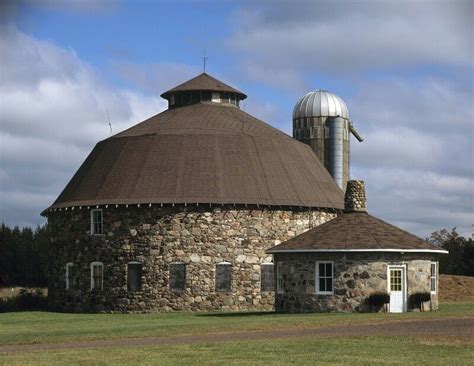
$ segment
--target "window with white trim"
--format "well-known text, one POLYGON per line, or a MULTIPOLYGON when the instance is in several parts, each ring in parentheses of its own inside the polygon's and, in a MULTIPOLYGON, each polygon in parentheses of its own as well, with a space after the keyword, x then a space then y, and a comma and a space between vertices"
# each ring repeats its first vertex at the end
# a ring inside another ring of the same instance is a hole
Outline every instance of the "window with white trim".
POLYGON ((142 285, 142 271, 143 265, 141 262, 137 261, 132 261, 127 263, 127 291, 134 292, 141 291, 142 285))
POLYGON ((333 261, 316 261, 316 294, 333 294, 333 261))
POLYGON ((274 267, 273 263, 262 263, 260 267, 261 269, 261 274, 260 278, 261 282, 261 292, 270 292, 275 290, 274 267))
POLYGON ((65 277, 66 283, 66 287, 65 285, 66 290, 69 290, 74 288, 74 266, 72 262, 70 262, 66 264, 66 273, 65 277))
POLYGON ((102 235, 103 233, 103 214, 102 209, 92 209, 91 212, 91 226, 90 231, 91 229, 91 235, 102 235))
POLYGON ((283 269, 283 262, 277 262, 277 293, 279 294, 283 294, 284 292, 284 288, 283 269))
POLYGON ((216 264, 215 277, 215 292, 231 292, 232 272, 232 267, 231 263, 225 262, 220 263, 216 264))
POLYGON ((436 293, 437 288, 437 263, 435 262, 431 262, 431 273, 430 277, 431 287, 431 293, 436 293))
POLYGON ((99 262, 93 262, 90 264, 91 272, 91 290, 103 290, 103 263, 99 262))

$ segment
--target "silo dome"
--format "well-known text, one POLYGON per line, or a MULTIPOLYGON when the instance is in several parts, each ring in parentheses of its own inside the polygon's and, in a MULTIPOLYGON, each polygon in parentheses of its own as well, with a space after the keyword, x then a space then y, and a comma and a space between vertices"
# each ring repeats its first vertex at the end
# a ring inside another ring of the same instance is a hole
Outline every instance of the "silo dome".
POLYGON ((349 119, 349 115, 347 107, 344 101, 336 95, 326 90, 315 90, 304 95, 295 105, 293 113, 293 119, 311 117, 334 117, 339 116, 346 119, 349 119))

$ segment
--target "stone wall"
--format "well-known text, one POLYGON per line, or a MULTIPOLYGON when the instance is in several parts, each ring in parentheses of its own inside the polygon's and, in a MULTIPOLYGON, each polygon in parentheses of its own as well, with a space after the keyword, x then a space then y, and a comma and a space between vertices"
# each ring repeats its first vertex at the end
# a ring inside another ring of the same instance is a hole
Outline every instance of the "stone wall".
MULTIPOLYGON (((373 311, 367 301, 368 296, 375 292, 387 292, 387 273, 388 265, 406 264, 407 270, 407 300, 411 294, 419 292, 430 292, 431 287, 431 261, 435 259, 426 254, 407 253, 403 254, 397 253, 279 253, 274 255, 275 264, 280 262, 282 267, 284 293, 276 294, 275 309, 280 312, 364 312, 373 311), (316 261, 334 261, 334 295, 322 295, 316 294, 316 261)), ((438 309, 438 293, 431 295, 431 309, 438 309)), ((408 303, 408 310, 416 310, 412 304, 408 303)), ((425 309, 430 309, 429 303, 425 305, 425 309)))
POLYGON ((221 310, 228 311, 257 310, 272 310, 274 303, 274 292, 260 292, 260 264, 271 262, 273 258, 265 253, 266 249, 335 217, 336 212, 314 211, 306 209, 269 209, 226 206, 222 207, 186 206, 118 206, 102 207, 104 220, 104 235, 90 235, 90 210, 85 207, 52 212, 48 213, 49 228, 52 234, 49 293, 50 305, 53 310, 84 312, 113 311, 122 312, 148 312, 182 310, 191 311, 221 310), (214 280, 215 264, 226 261, 232 264, 232 292, 216 292, 214 280), (175 262, 186 263, 186 286, 183 292, 170 292, 168 265, 175 262), (127 292, 127 264, 131 261, 143 262, 142 292, 127 292), (104 264, 104 277, 103 290, 90 290, 91 273, 90 262, 99 261, 104 264), (67 262, 72 262, 77 272, 74 289, 65 290, 65 267, 67 262))

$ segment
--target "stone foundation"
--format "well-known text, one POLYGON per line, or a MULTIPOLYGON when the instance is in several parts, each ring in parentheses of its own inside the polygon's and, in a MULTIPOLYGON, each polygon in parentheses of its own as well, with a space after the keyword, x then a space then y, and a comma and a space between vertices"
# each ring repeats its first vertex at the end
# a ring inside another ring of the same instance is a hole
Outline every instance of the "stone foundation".
MULTIPOLYGON (((373 311, 368 303, 367 299, 373 292, 388 292, 387 271, 389 265, 398 265, 405 264, 407 269, 407 304, 408 311, 419 310, 409 303, 410 295, 419 292, 431 292, 431 262, 437 260, 428 254, 418 253, 385 253, 376 252, 372 253, 278 253, 273 255, 275 264, 280 263, 283 277, 283 293, 276 293, 275 308, 277 312, 366 312, 373 311), (322 295, 316 294, 316 261, 334 261, 333 294, 329 295, 322 295)), ((438 291, 430 295, 432 301, 424 304, 424 310, 433 310, 438 308, 438 291)))
POLYGON ((90 235, 90 210, 85 207, 52 212, 48 212, 48 225, 52 234, 49 293, 50 306, 52 310, 80 312, 112 311, 117 312, 155 312, 181 310, 190 311, 221 310, 225 311, 272 310, 274 305, 274 292, 260 292, 260 264, 272 262, 272 256, 266 254, 264 250, 335 217, 335 211, 299 209, 269 209, 226 206, 212 208, 201 206, 134 206, 103 207, 103 235, 90 235), (214 279, 216 263, 227 262, 232 265, 231 292, 216 292, 214 279), (186 263, 186 282, 184 291, 172 292, 169 288, 169 263, 186 263), (127 291, 127 263, 133 261, 143 262, 141 291, 134 292, 127 291), (91 275, 90 262, 102 262, 104 267, 103 290, 90 290, 91 275), (75 283, 72 289, 66 290, 65 265, 70 262, 76 271, 75 283))

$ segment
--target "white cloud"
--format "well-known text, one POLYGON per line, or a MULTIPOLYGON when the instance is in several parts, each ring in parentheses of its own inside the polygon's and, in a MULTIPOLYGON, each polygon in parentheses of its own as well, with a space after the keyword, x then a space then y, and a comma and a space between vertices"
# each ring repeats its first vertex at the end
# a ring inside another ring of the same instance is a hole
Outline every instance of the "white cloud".
POLYGON ((283 76, 280 86, 286 88, 301 84, 304 73, 343 75, 356 71, 369 71, 430 65, 444 65, 470 67, 473 53, 472 13, 474 9, 471 1, 378 2, 374 1, 348 2, 321 1, 273 2, 253 2, 250 6, 236 14, 234 23, 235 31, 228 43, 230 49, 246 62, 241 63, 248 77, 273 85, 280 80, 273 73, 265 70, 276 70, 283 76))
POLYGON ((34 224, 43 221, 38 214, 52 203, 96 143, 110 135, 107 114, 108 110, 115 134, 120 131, 163 110, 167 105, 161 98, 121 89, 112 89, 85 63, 71 50, 65 50, 49 42, 39 40, 24 34, 11 27, 4 27, 1 32, 0 47, 2 62, 0 93, 0 168, 1 200, 0 219, 8 223, 34 224))

